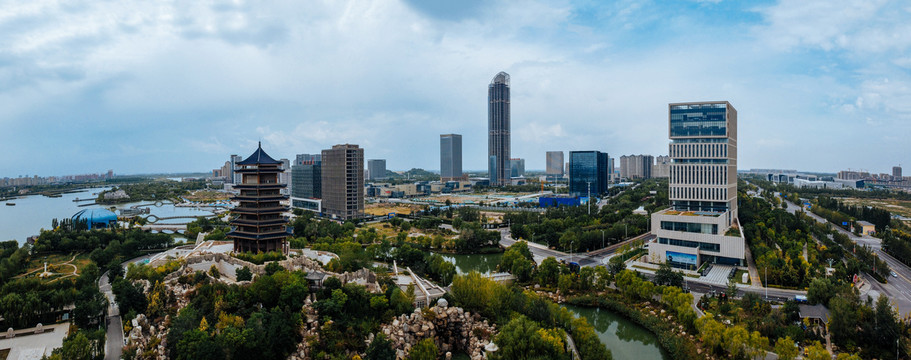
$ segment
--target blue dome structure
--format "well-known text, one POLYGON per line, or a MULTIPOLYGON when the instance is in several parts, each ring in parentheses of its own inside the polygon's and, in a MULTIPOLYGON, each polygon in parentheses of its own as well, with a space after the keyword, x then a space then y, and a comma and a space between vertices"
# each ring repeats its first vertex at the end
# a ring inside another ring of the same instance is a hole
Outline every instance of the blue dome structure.
POLYGON ((77 212, 72 218, 73 222, 84 221, 87 223, 88 229, 99 228, 106 228, 112 224, 116 224, 118 219, 116 214, 114 212, 100 208, 96 208, 92 209, 87 209, 77 212))

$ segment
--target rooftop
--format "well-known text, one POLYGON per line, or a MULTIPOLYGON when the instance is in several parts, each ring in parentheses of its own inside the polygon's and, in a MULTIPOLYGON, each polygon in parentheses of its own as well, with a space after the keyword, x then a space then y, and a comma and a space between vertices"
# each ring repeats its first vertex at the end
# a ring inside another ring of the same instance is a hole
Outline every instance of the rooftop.
POLYGON ((247 165, 270 164, 282 164, 282 162, 274 159, 267 154, 262 148, 260 142, 257 149, 257 150, 247 158, 242 161, 237 163, 237 165, 247 165))
POLYGON ((656 213, 662 215, 671 215, 694 216, 699 216, 718 217, 724 213, 715 212, 695 211, 680 211, 671 209, 667 209, 656 213))

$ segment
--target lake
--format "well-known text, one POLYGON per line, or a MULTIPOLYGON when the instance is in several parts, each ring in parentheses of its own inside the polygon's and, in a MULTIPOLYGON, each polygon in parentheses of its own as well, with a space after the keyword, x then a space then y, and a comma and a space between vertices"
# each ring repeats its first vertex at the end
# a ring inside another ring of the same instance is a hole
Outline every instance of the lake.
MULTIPOLYGON (((71 217, 80 210, 95 208, 106 208, 110 210, 110 206, 96 205, 81 207, 77 205, 89 203, 90 202, 73 202, 75 198, 84 199, 97 197, 97 193, 110 188, 90 188, 78 192, 65 194, 58 198, 52 198, 41 195, 31 195, 10 200, 4 201, 16 204, 15 206, 0 205, 0 241, 17 240, 21 245, 29 236, 38 235, 42 228, 49 229, 53 218, 61 219, 71 217)), ((150 206, 150 213, 160 217, 183 216, 197 216, 210 215, 212 211, 186 207, 177 207, 168 202, 164 202, 159 206, 150 206)), ((135 202, 115 205, 116 209, 128 208, 133 205, 146 204, 150 202, 135 202)), ((189 219, 160 220, 160 224, 171 223, 183 223, 191 220, 189 219)))

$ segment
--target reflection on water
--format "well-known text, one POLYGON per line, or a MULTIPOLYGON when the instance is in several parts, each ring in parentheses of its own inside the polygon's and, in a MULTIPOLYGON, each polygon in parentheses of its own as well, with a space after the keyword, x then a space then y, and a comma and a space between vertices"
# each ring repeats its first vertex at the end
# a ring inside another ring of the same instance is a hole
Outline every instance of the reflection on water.
POLYGON ((502 253, 496 253, 494 254, 477 254, 463 255, 441 254, 446 261, 455 264, 456 268, 458 274, 465 274, 472 271, 476 271, 482 274, 488 274, 496 272, 496 268, 502 257, 502 253))
POLYGON ((614 359, 620 360, 631 359, 671 359, 660 346, 655 335, 644 328, 619 315, 603 309, 595 308, 579 307, 571 305, 563 305, 569 310, 578 316, 586 318, 593 326, 598 334, 599 338, 611 351, 614 359))

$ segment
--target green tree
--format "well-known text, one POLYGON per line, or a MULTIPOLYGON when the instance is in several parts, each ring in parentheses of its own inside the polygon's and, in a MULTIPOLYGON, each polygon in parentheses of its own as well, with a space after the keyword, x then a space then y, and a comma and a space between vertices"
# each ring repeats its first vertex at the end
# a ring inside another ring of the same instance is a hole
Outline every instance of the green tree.
POLYGON ((774 347, 774 351, 778 356, 780 360, 794 360, 798 353, 798 349, 793 340, 788 336, 777 339, 774 347))
POLYGON ((541 266, 538 266, 537 273, 537 281, 541 284, 547 286, 552 286, 556 285, 559 275, 561 271, 561 266, 554 257, 549 257, 542 261, 541 266))
POLYGON ((675 272, 671 266, 669 262, 663 262, 659 267, 655 274, 655 283, 659 285, 668 285, 678 287, 683 287, 683 274, 680 272, 675 272))
POLYGON ((392 344, 384 334, 378 333, 367 348, 364 360, 395 360, 395 352, 392 346, 392 344))
POLYGON ((822 344, 818 341, 814 341, 812 345, 807 348, 807 355, 806 359, 811 360, 831 360, 831 355, 822 344))
POLYGON ((237 281, 248 281, 252 280, 252 272, 248 267, 244 266, 245 267, 238 268, 235 272, 237 281))
POLYGON ((836 289, 833 283, 827 278, 816 278, 810 283, 807 294, 808 301, 813 304, 819 304, 828 305, 829 301, 836 293, 836 289))
POLYGON ((417 343, 410 351, 407 358, 409 360, 436 360, 438 356, 438 349, 432 338, 425 338, 417 343))
POLYGON ((565 349, 564 336, 563 331, 555 329, 543 329, 534 322, 523 316, 518 316, 509 321, 501 330, 494 341, 500 349, 493 354, 493 359, 568 359, 565 349))

